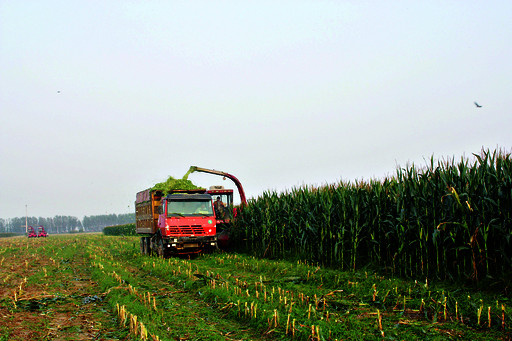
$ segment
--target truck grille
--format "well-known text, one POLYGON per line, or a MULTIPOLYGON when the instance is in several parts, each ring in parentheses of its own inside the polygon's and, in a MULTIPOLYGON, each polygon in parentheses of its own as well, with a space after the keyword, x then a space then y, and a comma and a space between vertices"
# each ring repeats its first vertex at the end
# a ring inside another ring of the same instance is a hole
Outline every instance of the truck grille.
POLYGON ((202 226, 200 225, 182 225, 178 226, 169 226, 169 233, 172 235, 204 235, 206 234, 202 226))

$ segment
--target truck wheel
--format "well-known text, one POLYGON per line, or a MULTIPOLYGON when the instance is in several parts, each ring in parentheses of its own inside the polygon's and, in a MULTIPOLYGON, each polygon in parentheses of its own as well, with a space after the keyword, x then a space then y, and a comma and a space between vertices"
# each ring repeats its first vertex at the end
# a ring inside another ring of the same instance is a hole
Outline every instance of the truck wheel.
POLYGON ((157 244, 157 248, 158 256, 164 258, 165 256, 165 251, 162 238, 159 238, 157 244))
POLYGON ((153 235, 154 236, 149 238, 148 249, 149 255, 153 255, 156 253, 158 253, 158 250, 159 236, 153 235))
POLYGON ((151 238, 149 237, 145 237, 145 245, 146 253, 147 255, 151 255, 152 254, 151 243, 151 238))
POLYGON ((145 241, 145 237, 141 237, 140 240, 140 251, 142 255, 145 255, 146 254, 145 241))
POLYGON ((142 237, 141 240, 141 253, 144 255, 149 255, 150 253, 150 241, 148 237, 142 237))

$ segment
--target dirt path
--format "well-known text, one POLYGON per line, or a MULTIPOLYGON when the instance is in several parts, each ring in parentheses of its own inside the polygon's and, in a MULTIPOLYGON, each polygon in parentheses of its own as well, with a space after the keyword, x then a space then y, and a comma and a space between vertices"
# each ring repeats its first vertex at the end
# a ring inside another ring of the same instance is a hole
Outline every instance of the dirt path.
MULTIPOLYGON (((128 273, 132 276, 123 275, 127 281, 107 289, 100 284, 110 275, 105 272, 95 272, 92 266, 94 255, 88 247, 89 240, 70 237, 45 238, 0 238, 0 340, 139 340, 141 336, 131 333, 128 322, 122 326, 115 308, 117 301, 121 304, 134 295, 129 296, 128 283, 141 292, 149 293, 158 309, 157 315, 153 314, 153 323, 152 335, 160 340, 272 340, 271 336, 265 335, 240 321, 227 319, 224 312, 205 302, 194 292, 188 291, 152 274, 150 270, 142 267, 125 255, 111 262, 117 273, 128 273)), ((144 316, 144 311, 133 309, 132 313, 144 316)), ((103 246, 106 257, 110 257, 108 247, 103 246)))
POLYGON ((44 238, 25 239, 15 238, 0 238, 0 284, 0 340, 117 340, 120 335, 117 330, 111 310, 97 295, 97 284, 91 280, 86 271, 87 267, 82 258, 78 256, 65 260, 47 255, 49 240, 44 238))

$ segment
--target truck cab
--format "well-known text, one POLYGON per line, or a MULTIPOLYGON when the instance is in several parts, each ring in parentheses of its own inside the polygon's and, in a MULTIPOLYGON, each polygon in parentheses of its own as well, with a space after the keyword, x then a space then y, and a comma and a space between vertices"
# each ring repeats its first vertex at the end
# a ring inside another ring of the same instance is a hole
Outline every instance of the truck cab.
POLYGON ((138 194, 136 205, 136 232, 144 235, 141 239, 141 253, 150 254, 154 252, 161 256, 172 254, 193 254, 217 247, 216 226, 216 219, 211 195, 206 193, 204 189, 196 190, 173 190, 164 197, 162 192, 149 189, 138 194))
POLYGON ((162 237, 166 239, 169 238, 168 246, 180 250, 187 248, 198 248, 202 246, 216 246, 216 220, 213 208, 211 195, 207 194, 178 194, 170 194, 164 199, 162 213, 159 218, 158 224, 162 237))

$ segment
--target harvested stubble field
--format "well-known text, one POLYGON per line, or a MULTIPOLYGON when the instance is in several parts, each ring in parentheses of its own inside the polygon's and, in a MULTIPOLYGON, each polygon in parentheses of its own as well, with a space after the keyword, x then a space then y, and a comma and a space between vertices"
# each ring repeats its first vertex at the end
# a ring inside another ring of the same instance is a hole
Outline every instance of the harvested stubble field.
POLYGON ((82 234, 28 239, 23 237, 0 238, 0 340, 279 340, 283 339, 306 340, 407 340, 444 340, 448 339, 509 340, 511 320, 507 297, 446 287, 423 280, 409 281, 381 277, 370 271, 335 271, 309 264, 259 259, 242 254, 218 253, 201 256, 194 259, 162 258, 140 256, 138 248, 138 238, 82 234))

